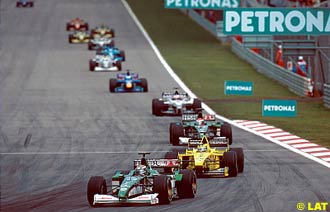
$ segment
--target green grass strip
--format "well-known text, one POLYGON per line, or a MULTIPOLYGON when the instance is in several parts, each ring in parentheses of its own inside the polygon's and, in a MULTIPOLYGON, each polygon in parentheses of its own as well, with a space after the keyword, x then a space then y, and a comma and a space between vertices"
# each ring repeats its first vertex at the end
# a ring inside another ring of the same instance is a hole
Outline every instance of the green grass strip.
POLYGON ((280 85, 274 81, 260 74, 249 64, 241 60, 233 53, 232 53, 228 44, 222 44, 213 36, 180 11, 171 9, 164 9, 164 0, 127 0, 132 9, 161 52, 163 56, 172 68, 194 93, 198 96, 217 112, 217 113, 230 119, 236 119, 257 120, 281 128, 298 136, 327 147, 330 147, 330 110, 323 107, 322 102, 318 101, 310 101, 305 98, 301 98, 292 93, 286 88, 280 85), (262 117, 261 109, 262 107, 262 99, 296 99, 298 102, 297 117, 293 118, 271 117, 262 117), (254 84, 254 95, 251 97, 237 96, 226 96, 224 93, 224 82, 227 80, 246 81, 252 81, 254 84))

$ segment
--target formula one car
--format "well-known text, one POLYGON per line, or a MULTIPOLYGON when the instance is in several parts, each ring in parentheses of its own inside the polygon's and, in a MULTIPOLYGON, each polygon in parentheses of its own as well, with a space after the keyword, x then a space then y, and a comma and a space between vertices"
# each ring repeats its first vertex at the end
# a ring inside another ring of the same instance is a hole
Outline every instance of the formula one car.
POLYGON ((231 177, 236 177, 238 173, 243 172, 244 168, 244 154, 242 148, 230 148, 228 138, 222 137, 215 138, 210 142, 205 135, 203 138, 198 140, 190 139, 188 145, 188 149, 186 149, 185 153, 178 153, 177 156, 180 162, 180 168, 194 170, 198 177, 208 176, 231 177))
POLYGON ((24 0, 20 0, 16 2, 16 7, 33 7, 34 6, 34 2, 32 1, 24 0))
POLYGON ((80 31, 88 31, 88 23, 81 19, 77 17, 78 18, 73 19, 69 22, 67 23, 66 27, 67 31, 79 30, 80 31))
POLYGON ((117 49, 119 48, 107 46, 103 46, 101 49, 97 50, 96 54, 101 55, 107 55, 117 59, 117 60, 124 61, 126 60, 125 52, 122 50, 117 49))
POLYGON ((197 190, 196 175, 192 170, 178 170, 178 159, 146 159, 145 155, 150 153, 143 153, 142 159, 136 160, 134 162, 134 169, 130 171, 117 171, 112 177, 110 186, 108 186, 103 176, 94 176, 89 179, 87 190, 87 196, 89 204, 93 207, 104 205, 117 205, 142 204, 146 205, 163 204, 169 204, 173 199, 182 198, 194 198, 197 190), (172 168, 176 170, 168 174, 162 174, 155 169, 157 168, 172 168))
POLYGON ((228 139, 230 146, 232 143, 232 132, 231 125, 226 122, 221 122, 215 119, 215 115, 208 114, 204 115, 203 114, 201 109, 194 113, 182 113, 182 121, 180 122, 171 123, 169 128, 170 136, 170 143, 173 145, 179 145, 188 144, 188 141, 190 138, 195 139, 201 139, 205 135, 210 141, 214 138, 222 136, 228 139))
POLYGON ((87 32, 83 31, 76 31, 71 34, 70 33, 68 39, 69 43, 88 43, 90 39, 90 35, 87 32))
POLYGON ((88 50, 98 50, 104 47, 105 46, 114 47, 115 45, 115 43, 113 39, 110 38, 112 37, 107 36, 103 36, 95 35, 88 43, 88 50))
POLYGON ((147 79, 143 78, 139 78, 138 74, 134 73, 130 73, 130 72, 131 71, 127 70, 126 74, 117 74, 117 78, 115 79, 110 79, 109 82, 109 88, 110 92, 147 92, 148 90, 148 88, 147 79))
POLYGON ((113 29, 109 27, 104 25, 100 25, 93 29, 91 31, 92 36, 97 34, 100 35, 105 36, 103 35, 108 35, 113 38, 115 37, 115 33, 114 29, 113 29))
POLYGON ((90 59, 89 64, 90 71, 121 71, 122 69, 121 61, 113 57, 106 55, 96 55, 94 59, 90 59))
POLYGON ((158 99, 153 99, 152 102, 152 114, 157 116, 168 115, 181 115, 184 111, 185 113, 192 112, 200 107, 201 109, 201 101, 202 100, 190 98, 188 94, 183 92, 181 94, 178 89, 179 88, 174 88, 174 92, 173 93, 165 92, 162 93, 162 97, 158 99))

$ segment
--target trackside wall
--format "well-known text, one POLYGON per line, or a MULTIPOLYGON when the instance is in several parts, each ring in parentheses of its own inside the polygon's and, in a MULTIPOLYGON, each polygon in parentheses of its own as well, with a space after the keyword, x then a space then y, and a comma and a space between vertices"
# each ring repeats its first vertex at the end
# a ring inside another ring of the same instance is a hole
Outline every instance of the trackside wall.
POLYGON ((328 108, 330 108, 330 84, 324 84, 324 93, 323 98, 324 106, 328 108))

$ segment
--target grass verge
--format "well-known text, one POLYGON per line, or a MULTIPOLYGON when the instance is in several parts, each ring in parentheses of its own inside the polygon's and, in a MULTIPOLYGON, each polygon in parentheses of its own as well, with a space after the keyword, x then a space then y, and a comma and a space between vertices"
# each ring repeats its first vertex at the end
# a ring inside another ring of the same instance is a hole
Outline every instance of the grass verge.
POLYGON ((127 0, 132 9, 146 30, 161 52, 164 58, 191 90, 219 114, 231 119, 236 119, 257 120, 280 128, 306 139, 324 146, 330 147, 330 123, 329 119, 330 115, 330 110, 323 107, 322 102, 314 101, 308 101, 304 98, 300 98, 281 85, 255 71, 251 65, 239 59, 236 55, 231 52, 229 45, 220 43, 216 38, 178 10, 164 9, 164 0, 127 0), (296 99, 298 102, 297 117, 293 118, 262 117, 261 110, 261 99, 296 99), (230 96, 224 95, 224 84, 225 80, 252 81, 254 84, 254 97, 230 96))

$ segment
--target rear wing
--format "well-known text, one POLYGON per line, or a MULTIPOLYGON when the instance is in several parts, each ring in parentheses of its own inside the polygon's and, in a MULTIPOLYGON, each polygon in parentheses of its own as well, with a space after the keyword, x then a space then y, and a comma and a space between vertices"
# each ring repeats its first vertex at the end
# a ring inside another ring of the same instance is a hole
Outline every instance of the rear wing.
MULTIPOLYGON (((177 159, 146 159, 147 162, 150 167, 155 168, 179 168, 179 160, 177 159)), ((141 165, 141 159, 138 159, 134 160, 134 168, 139 165, 141 165)))
MULTIPOLYGON (((210 138, 209 137, 208 142, 210 146, 211 147, 227 147, 229 144, 229 139, 225 137, 213 137, 215 138, 210 138)), ((198 145, 205 144, 202 139, 189 139, 188 142, 188 147, 197 147, 198 145)))
POLYGON ((196 121, 198 117, 198 113, 183 113, 182 116, 182 122, 191 122, 196 121))
MULTIPOLYGON (((182 122, 191 122, 196 121, 199 115, 199 112, 191 112, 187 113, 183 113, 182 116, 182 122)), ((216 119, 215 115, 211 114, 206 114, 202 116, 205 121, 215 121, 216 119)))

